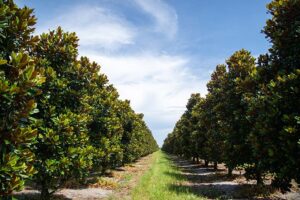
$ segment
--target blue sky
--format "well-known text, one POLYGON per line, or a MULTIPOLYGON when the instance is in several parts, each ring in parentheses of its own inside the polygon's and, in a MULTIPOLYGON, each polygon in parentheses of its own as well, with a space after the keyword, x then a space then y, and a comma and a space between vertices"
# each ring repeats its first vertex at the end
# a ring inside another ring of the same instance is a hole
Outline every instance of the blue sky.
POLYGON ((26 5, 35 9, 35 14, 38 19, 36 34, 46 32, 60 26, 67 31, 75 31, 80 39, 79 55, 87 56, 101 65, 101 72, 105 73, 118 90, 122 99, 129 99, 135 111, 144 113, 146 122, 160 146, 167 134, 171 132, 176 122, 184 111, 188 99, 191 93, 200 92, 203 97, 206 93, 206 84, 216 65, 223 63, 234 51, 244 48, 251 51, 254 56, 265 53, 270 46, 261 31, 267 18, 266 5, 269 1, 263 0, 158 0, 56 0, 49 1, 30 0, 16 0, 19 5, 26 5))

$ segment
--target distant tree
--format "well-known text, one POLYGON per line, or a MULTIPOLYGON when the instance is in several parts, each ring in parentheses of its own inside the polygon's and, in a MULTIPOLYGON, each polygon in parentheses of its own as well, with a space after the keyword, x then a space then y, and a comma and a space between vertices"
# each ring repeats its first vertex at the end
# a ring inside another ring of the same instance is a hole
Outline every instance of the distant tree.
POLYGON ((122 125, 124 131, 121 144, 124 152, 124 156, 123 163, 129 163, 134 161, 142 156, 144 156, 157 150, 158 147, 154 139, 150 130, 147 126, 143 120, 143 114, 136 114, 130 107, 130 102, 128 101, 121 102, 121 109, 120 114, 122 125))
MULTIPOLYGON (((90 114, 91 120, 88 124, 88 130, 90 141, 94 149, 93 166, 95 170, 100 170, 104 173, 106 169, 114 168, 123 164, 126 163, 132 162, 141 157, 157 150, 157 145, 150 131, 146 126, 145 122, 142 120, 143 115, 136 114, 131 107, 128 100, 123 101, 119 99, 119 95, 117 91, 112 85, 108 84, 108 81, 105 75, 99 73, 100 68, 98 65, 98 74, 93 81, 90 81, 90 85, 86 87, 88 91, 87 103, 91 108, 89 112, 90 114)), ((84 66, 97 65, 89 63, 87 59, 84 59, 84 66)))
POLYGON ((182 135, 181 134, 182 141, 181 148, 183 149, 183 153, 185 157, 190 158, 194 156, 193 154, 194 154, 191 147, 193 145, 192 142, 192 137, 191 139, 192 134, 195 130, 195 123, 193 123, 192 113, 194 108, 201 99, 201 97, 199 93, 196 93, 191 95, 186 106, 186 110, 184 114, 182 115, 181 120, 182 125, 181 128, 180 126, 182 135))
POLYGON ((224 119, 226 119, 228 110, 227 111, 225 102, 227 101, 225 93, 226 93, 225 88, 226 83, 227 85, 228 74, 226 70, 226 65, 218 65, 213 73, 212 72, 211 79, 207 84, 208 92, 209 92, 206 97, 205 106, 203 110, 204 114, 201 121, 205 121, 205 123, 202 122, 205 128, 207 136, 207 143, 208 149, 207 156, 209 156, 209 160, 214 161, 214 168, 217 169, 217 163, 224 161, 224 153, 225 137, 224 133, 226 132, 226 127, 224 127, 224 119))
POLYGON ((194 131, 192 132, 191 139, 192 144, 194 144, 192 148, 193 152, 197 157, 197 161, 198 163, 200 159, 204 159, 205 161, 205 165, 208 165, 209 163, 210 158, 208 153, 210 150, 208 142, 208 138, 207 125, 208 119, 206 113, 207 115, 207 104, 206 99, 200 97, 197 103, 193 108, 192 113, 192 122, 194 127, 194 131))
POLYGON ((173 131, 168 137, 165 141, 165 145, 163 146, 163 150, 183 156, 187 158, 198 158, 197 152, 193 152, 198 144, 198 140, 194 140, 197 136, 197 125, 195 120, 197 120, 195 112, 193 115, 193 110, 197 104, 201 101, 201 97, 199 93, 196 93, 191 95, 186 106, 186 110, 179 120, 176 124, 173 131), (172 137, 177 139, 171 139, 172 137))
POLYGON ((122 125, 119 117, 118 116, 119 103, 118 100, 118 94, 115 88, 111 85, 96 85, 98 86, 91 91, 94 93, 93 97, 93 101, 92 105, 93 109, 91 113, 92 119, 88 126, 89 129, 90 141, 93 146, 96 150, 94 160, 94 168, 100 170, 104 173, 106 169, 120 165, 121 165, 123 158, 123 151, 121 147, 121 140, 123 133, 122 125))

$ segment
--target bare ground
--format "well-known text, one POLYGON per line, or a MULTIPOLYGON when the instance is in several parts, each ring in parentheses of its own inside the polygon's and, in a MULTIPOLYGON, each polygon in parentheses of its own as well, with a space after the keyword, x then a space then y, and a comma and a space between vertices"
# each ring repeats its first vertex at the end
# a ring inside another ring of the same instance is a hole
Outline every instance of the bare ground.
MULTIPOLYGON (((130 199, 130 192, 134 187, 137 183, 140 177, 144 172, 148 170, 152 161, 152 154, 139 159, 136 162, 114 170, 108 171, 105 176, 91 177, 89 178, 95 180, 86 185, 81 185, 76 182, 71 181, 62 189, 58 191, 54 194, 52 199, 57 200, 92 200, 115 199, 130 199)), ((18 200, 36 200, 40 199, 40 192, 32 187, 27 186, 24 190, 14 193, 14 197, 18 198, 18 200)))
POLYGON ((119 187, 114 190, 111 195, 110 195, 105 199, 123 200, 127 200, 131 199, 131 192, 134 187, 138 184, 139 180, 144 173, 148 170, 153 162, 153 154, 147 156, 142 158, 132 165, 125 166, 124 168, 121 168, 125 171, 113 171, 113 176, 116 177, 121 177, 119 178, 121 185, 120 183, 119 187))
POLYGON ((181 188, 185 188, 191 192, 202 197, 206 197, 209 199, 273 199, 279 199, 300 200, 300 195, 299 188, 296 187, 296 184, 292 189, 292 191, 284 194, 281 193, 270 186, 270 180, 267 180, 264 187, 260 187, 256 186, 256 180, 247 181, 243 175, 243 171, 239 171, 235 170, 232 177, 227 177, 227 170, 225 166, 221 164, 218 165, 218 170, 214 170, 212 166, 206 167, 202 164, 195 164, 190 161, 185 160, 174 156, 171 156, 170 158, 180 170, 182 174, 168 174, 171 176, 183 176, 186 181, 184 181, 179 185, 171 185, 170 188, 176 190, 178 186, 181 188))
MULTIPOLYGON (((205 197, 209 199, 275 199, 300 200, 300 195, 299 188, 294 187, 291 192, 283 194, 273 189, 270 185, 270 181, 266 181, 263 188, 255 186, 256 182, 255 180, 247 181, 243 175, 243 171, 239 171, 235 170, 232 177, 228 177, 226 173, 227 171, 224 165, 218 165, 218 170, 214 170, 212 166, 206 167, 202 164, 196 164, 189 161, 173 156, 169 157, 173 161, 174 165, 180 169, 180 173, 168 173, 168 175, 177 177, 178 180, 182 180, 179 184, 174 184, 169 186, 169 190, 180 191, 185 191, 177 188, 183 188, 200 197, 205 197)), ((148 155, 134 163, 108 172, 105 176, 96 176, 97 180, 82 187, 75 184, 78 184, 71 181, 66 187, 61 190, 57 191, 53 197, 56 200, 98 200, 109 199, 120 200, 118 199, 127 200, 131 199, 131 191, 137 184, 140 178, 149 168, 153 160, 153 155, 148 155)), ((20 200, 28 200, 39 199, 39 191, 29 187, 20 192, 15 193, 15 196, 20 200)))

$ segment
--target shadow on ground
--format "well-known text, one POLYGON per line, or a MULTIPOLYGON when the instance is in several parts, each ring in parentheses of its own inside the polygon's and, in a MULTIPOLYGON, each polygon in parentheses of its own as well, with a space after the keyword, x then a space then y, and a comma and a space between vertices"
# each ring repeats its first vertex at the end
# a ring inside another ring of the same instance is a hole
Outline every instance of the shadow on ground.
POLYGON ((189 192, 200 197, 205 197, 211 199, 257 199, 260 197, 259 199, 270 199, 266 197, 268 197, 274 190, 269 186, 259 187, 253 184, 246 183, 240 184, 235 180, 241 178, 241 174, 235 174, 229 178, 226 173, 226 169, 222 168, 223 169, 214 170, 213 167, 207 167, 201 164, 196 164, 189 161, 178 158, 174 156, 169 156, 168 160, 171 160, 174 164, 174 166, 180 169, 181 173, 167 172, 165 173, 169 176, 171 176, 180 182, 180 184, 172 184, 168 186, 169 190, 178 193, 184 193, 189 192))
MULTIPOLYGON (((19 200, 39 200, 40 198, 40 193, 34 192, 35 191, 31 192, 27 192, 26 194, 22 193, 23 194, 17 194, 13 195, 14 197, 15 198, 19 200)), ((53 200, 71 200, 71 198, 68 198, 63 195, 54 195, 50 198, 53 200)))

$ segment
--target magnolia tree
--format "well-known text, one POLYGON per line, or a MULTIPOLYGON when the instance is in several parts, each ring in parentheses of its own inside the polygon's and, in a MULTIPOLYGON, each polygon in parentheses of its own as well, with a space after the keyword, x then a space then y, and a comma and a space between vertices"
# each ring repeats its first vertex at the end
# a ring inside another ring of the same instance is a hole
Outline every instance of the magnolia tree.
POLYGON ((31 48, 39 39, 31 35, 34 30, 33 26, 37 20, 32 14, 32 10, 27 8, 19 8, 11 1, 0 1, 0 199, 2 195, 10 195, 12 191, 22 189, 24 184, 24 179, 30 177, 35 172, 33 168, 33 161, 34 157, 30 145, 38 133, 36 128, 32 127, 36 120, 31 115, 37 112, 35 99, 41 92, 38 87, 44 82, 43 70, 38 68, 37 59, 29 55, 31 48))
POLYGON ((272 17, 267 23, 263 31, 272 44, 268 54, 260 56, 258 65, 259 65, 256 79, 259 86, 257 93, 249 102, 249 116, 254 123, 254 127, 251 136, 251 141, 253 148, 254 156, 258 159, 259 169, 263 171, 268 171, 275 174, 275 179, 272 184, 286 191, 290 186, 290 180, 295 179, 299 184, 300 180, 300 174, 299 170, 300 162, 300 111, 299 106, 300 100, 299 95, 300 87, 300 33, 299 29, 300 15, 300 1, 290 0, 274 0, 267 6, 272 17))
POLYGON ((300 163, 300 136, 299 132, 300 116, 299 106, 300 102, 299 94, 300 76, 300 27, 300 0, 273 0, 267 7, 272 18, 268 20, 263 31, 271 42, 272 46, 267 54, 259 56, 257 63, 249 51, 243 50, 237 51, 226 61, 226 65, 217 67, 208 84, 208 94, 205 100, 199 102, 193 110, 194 119, 185 117, 189 108, 176 124, 173 131, 164 142, 163 150, 180 155, 187 152, 191 156, 195 150, 201 159, 214 161, 223 161, 229 169, 229 175, 235 167, 244 167, 246 171, 246 177, 250 179, 256 179, 258 184, 263 184, 264 174, 272 174, 274 178, 272 185, 288 191, 293 179, 300 183, 299 169, 300 163), (188 124, 190 128, 197 124, 196 132, 192 129, 183 128, 188 124))

